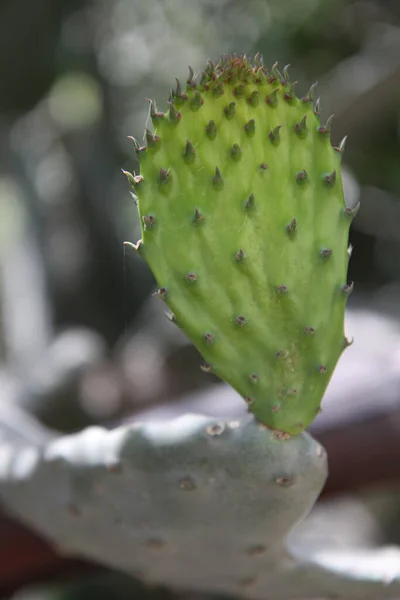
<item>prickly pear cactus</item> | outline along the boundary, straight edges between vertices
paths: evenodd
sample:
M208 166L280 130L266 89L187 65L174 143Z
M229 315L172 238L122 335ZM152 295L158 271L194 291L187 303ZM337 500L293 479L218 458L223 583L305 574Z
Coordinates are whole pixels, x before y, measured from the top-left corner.
M51 432L40 433L40 426L12 405L0 409L0 500L2 509L45 536L60 553L75 557L83 557L137 577L148 584L165 586L178 591L257 600L298 600L302 598L328 598L360 600L400 597L400 551L397 547L369 548L347 548L343 539L340 548L329 547L329 536L319 522L317 530L306 521L300 529L292 531L314 504L324 484L327 473L326 451L305 432L283 443L250 415L236 421L189 414L170 420L138 422L108 431L95 426L76 434L52 438Z
M192 70L184 88L178 80L165 115L150 104L154 132L146 131L146 145L142 147L134 140L141 166L138 176L125 172L137 196L143 237L134 247L148 263L159 285L158 295L174 311L170 318L180 326L205 358L204 370L211 371L232 385L247 401L250 409L261 422L279 432L297 435L313 421L320 409L321 400L339 357L348 343L344 333L344 315L347 298L354 287L346 279L349 256L348 245L349 226L355 212L345 207L340 170L344 142L337 148L332 147L330 139L331 119L321 124L313 94L315 85L302 99L295 96L295 84L290 82L287 69L280 73L276 64L268 71L257 56L253 64L245 57L222 57L217 66L210 62L198 82Z

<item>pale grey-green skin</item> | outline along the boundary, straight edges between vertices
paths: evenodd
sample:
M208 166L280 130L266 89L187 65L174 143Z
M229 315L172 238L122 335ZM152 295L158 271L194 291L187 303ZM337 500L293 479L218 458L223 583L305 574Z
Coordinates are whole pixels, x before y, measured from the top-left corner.
M400 595L400 583L398 579L389 586L382 584L382 574L370 567L362 580L356 572L345 574L343 564L336 574L331 569L335 559L312 559L302 555L298 542L291 557L285 549L285 538L290 531L312 508L325 482L327 471L326 452L307 433L282 443L269 431L259 427L250 415L241 421L218 421L204 416L187 415L169 422L140 424L109 431L95 428L40 444L33 442L31 427L25 447L21 446L21 432L15 431L17 444L13 443L9 417L5 436L0 435L0 499L4 508L48 538L65 554L83 556L156 584L162 584L178 589L203 591L266 599L333 597L344 598L380 598Z

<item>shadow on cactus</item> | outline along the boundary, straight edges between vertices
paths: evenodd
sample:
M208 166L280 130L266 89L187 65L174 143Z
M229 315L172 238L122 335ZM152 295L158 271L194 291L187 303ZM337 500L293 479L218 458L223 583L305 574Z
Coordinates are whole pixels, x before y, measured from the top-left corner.
M295 96L295 83L290 82L287 68L280 72L276 63L269 71L257 54L253 64L245 57L225 56L215 65L210 60L204 72L197 78L191 68L185 88L179 81L170 96L167 113L159 112L153 102L149 106L155 132L145 131L146 145L142 147L133 139L140 162L140 174L125 173L137 196L142 230L142 239L134 247L146 261L160 286L156 294L174 311L170 316L204 356L203 370L215 373L240 393L257 419L283 437L298 434L310 425L320 410L321 400L341 353L349 343L344 332L344 314L347 299L353 288L347 281L349 227L355 211L345 207L341 176L341 163L345 140L337 147L332 147L330 137L332 118L322 125L319 116L319 101L314 101L314 84L302 99Z

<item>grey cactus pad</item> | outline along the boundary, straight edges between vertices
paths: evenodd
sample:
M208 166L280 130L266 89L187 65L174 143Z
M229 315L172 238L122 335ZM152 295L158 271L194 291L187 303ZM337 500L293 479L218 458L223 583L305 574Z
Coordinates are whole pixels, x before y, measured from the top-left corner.
M26 448L13 446L8 439L0 447L0 499L6 509L50 539L64 553L86 557L152 582L178 588L261 598L305 598L333 594L349 598L376 597L378 589L388 595L395 588L368 581L360 582L350 575L343 576L307 563L306 557L301 557L296 545L296 560L285 551L285 536L310 510L322 489L327 473L326 453L307 433L283 442L249 416L240 421L218 421L204 416L187 415L168 422L136 424L111 431L95 428L48 442L44 448L27 442Z

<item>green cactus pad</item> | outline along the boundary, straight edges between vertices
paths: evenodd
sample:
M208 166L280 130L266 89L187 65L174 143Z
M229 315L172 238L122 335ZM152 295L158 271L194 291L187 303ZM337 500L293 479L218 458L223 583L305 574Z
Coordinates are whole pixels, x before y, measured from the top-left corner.
M269 428L294 435L307 428L319 412L322 397L341 353L348 344L344 334L344 315L347 298L353 289L347 282L349 227L354 211L346 210L341 179L341 161L344 145L334 149L330 140L331 118L324 126L320 121L317 104L313 102L314 85L305 97L297 98L286 70L281 75L276 65L268 71L257 57L253 66L246 57L223 57L216 67L211 61L197 83L191 69L185 90L179 83L171 96L167 113L161 113L151 104L154 133L146 132L146 147L141 147L135 142L141 165L140 175L127 174L137 196L143 237L135 247L147 262L160 287L157 294L173 311L172 317L202 354L206 362L205 368L229 383L245 398L255 416Z

